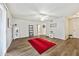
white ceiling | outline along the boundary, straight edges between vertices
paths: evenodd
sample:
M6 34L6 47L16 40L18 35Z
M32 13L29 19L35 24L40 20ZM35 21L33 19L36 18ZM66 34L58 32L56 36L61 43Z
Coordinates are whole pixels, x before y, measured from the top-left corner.
M14 17L27 19L31 19L36 20L40 19L41 16L40 15L44 16L48 16L54 18L61 17L70 16L74 14L79 11L79 4L75 3L69 3L71 4L65 3L9 3L11 4L6 4L13 16Z

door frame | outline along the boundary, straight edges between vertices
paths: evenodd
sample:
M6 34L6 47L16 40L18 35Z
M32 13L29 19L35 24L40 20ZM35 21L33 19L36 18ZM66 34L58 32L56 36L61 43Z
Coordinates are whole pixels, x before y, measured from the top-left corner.
M30 25L32 24L28 25L29 29L29 37L35 36L34 35L34 25Z

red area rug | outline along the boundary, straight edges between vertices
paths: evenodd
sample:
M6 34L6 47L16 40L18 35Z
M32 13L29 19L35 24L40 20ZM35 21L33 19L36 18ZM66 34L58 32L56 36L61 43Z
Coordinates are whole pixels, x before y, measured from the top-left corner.
M41 54L53 46L56 45L55 43L51 42L46 39L42 38L30 38L32 39L28 40L29 42L38 52L39 53Z

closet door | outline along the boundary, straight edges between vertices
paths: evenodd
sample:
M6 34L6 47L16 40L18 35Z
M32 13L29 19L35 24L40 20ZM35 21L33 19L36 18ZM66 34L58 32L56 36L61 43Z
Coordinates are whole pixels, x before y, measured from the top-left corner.
M72 29L73 37L75 38L79 38L79 19L72 19L72 27L73 25Z
M29 25L29 37L33 37L34 35L34 30L33 25Z

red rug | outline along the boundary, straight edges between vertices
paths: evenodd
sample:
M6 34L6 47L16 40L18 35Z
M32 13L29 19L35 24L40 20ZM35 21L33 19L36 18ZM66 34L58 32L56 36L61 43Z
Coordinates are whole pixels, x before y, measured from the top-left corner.
M30 38L32 39L28 40L30 43L38 52L39 53L41 54L53 46L56 45L55 43L51 42L46 39L42 38Z

